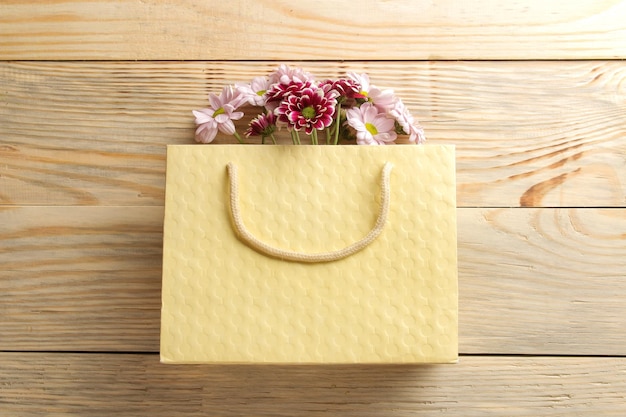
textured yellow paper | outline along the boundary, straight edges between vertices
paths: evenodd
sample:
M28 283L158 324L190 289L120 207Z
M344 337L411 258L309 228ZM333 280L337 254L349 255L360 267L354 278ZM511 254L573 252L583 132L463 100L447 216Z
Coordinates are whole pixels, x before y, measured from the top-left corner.
M164 240L161 339L161 361L175 363L444 363L457 361L458 343L455 159L453 146L429 145L363 146L179 145L168 147ZM227 165L230 161L238 166L241 212L248 229L258 238L277 247L303 252L320 252L339 249L361 239L372 227L379 211L381 170L386 161L392 162L390 213L382 234L362 251L336 262L306 264L267 257L242 243L233 230L229 208Z

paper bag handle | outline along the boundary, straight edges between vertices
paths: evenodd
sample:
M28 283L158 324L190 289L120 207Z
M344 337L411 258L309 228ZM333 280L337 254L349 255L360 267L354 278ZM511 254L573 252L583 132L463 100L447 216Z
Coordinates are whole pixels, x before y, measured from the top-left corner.
M230 182L230 208L234 227L240 239L255 250L266 255L284 260L310 263L335 261L349 256L362 250L376 239L382 231L387 221L390 201L390 176L393 165L389 162L385 163L381 176L381 202L379 212L374 226L367 235L360 240L342 249L334 251L315 253L303 253L274 247L261 241L248 231L242 219L239 204L239 190L237 166L231 162L227 166L228 175Z

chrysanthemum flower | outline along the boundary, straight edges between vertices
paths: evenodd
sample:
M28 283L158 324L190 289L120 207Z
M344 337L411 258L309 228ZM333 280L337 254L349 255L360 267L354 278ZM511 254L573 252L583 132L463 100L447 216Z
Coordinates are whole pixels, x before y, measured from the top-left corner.
M394 117L405 133L409 135L409 141L413 143L421 144L425 142L425 137L423 128L414 120L408 109L401 100L398 100L392 110L389 113Z
M256 106L264 106L265 104L267 91L270 85L268 78L260 76L261 77L256 77L248 84L237 84L237 90L246 100L250 104Z
M266 108L270 111L275 110L279 105L283 101L291 94L300 92L306 88L315 88L314 83L310 81L303 81L303 82L295 80L287 84L280 84L282 83L273 84L267 92L266 97Z
M314 88L308 87L299 91L295 91L290 94L284 99L276 110L279 121L286 122L289 126L298 131L304 128L306 133L310 134L315 130L321 130L331 125L333 121L333 116L335 112L336 100L336 92L331 90L326 92L320 88Z
M245 137L256 136L261 136L265 137L269 136L273 134L276 128L276 116L272 113L268 113L266 114L262 114L258 116L249 123L249 126L245 133Z
M275 111L280 102L293 93L311 87L315 87L314 77L309 73L300 68L291 68L285 64L281 64L276 71L270 74L269 79L269 87L267 93L265 106L268 111Z
M397 99L393 90L389 89L381 90L370 83L369 75L365 73L361 74L358 74L354 72L349 72L348 75L350 78L361 86L360 94L368 99L368 101L372 103L382 112L388 112L393 108Z
M329 88L335 90L339 95L338 100L362 99L367 97L362 94L362 90L361 85L352 79L344 79L332 80L328 79L320 83L320 88Z
M346 111L347 120L348 124L356 130L357 144L362 145L382 145L394 142L397 136L394 130L395 120L380 112L372 103L363 103L360 107L353 108Z
M270 74L269 79L269 84L280 84L287 85L293 83L293 82L298 83L313 82L314 78L309 72L305 71L301 68L291 68L285 64L281 64L275 71Z
M218 130L229 135L234 135L239 139L234 126L233 120L239 120L244 116L243 112L234 111L245 101L238 91L234 90L232 86L225 86L219 96L212 93L209 96L210 108L199 110L193 110L197 127L195 134L196 141L202 143L209 143L213 141L217 134Z

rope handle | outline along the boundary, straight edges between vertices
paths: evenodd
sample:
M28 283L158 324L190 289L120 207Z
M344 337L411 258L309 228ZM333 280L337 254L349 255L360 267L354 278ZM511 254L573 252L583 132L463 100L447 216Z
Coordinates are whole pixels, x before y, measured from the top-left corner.
M381 233L386 223L388 215L390 202L390 176L393 166L390 162L386 162L382 170L381 179L381 200L379 212L374 226L367 235L360 240L341 249L333 251L314 253L305 253L277 248L261 241L248 231L242 219L239 203L239 187L237 166L229 161L227 169L230 185L230 208L234 227L239 239L260 253L283 260L308 263L329 262L345 258L362 250L375 240Z

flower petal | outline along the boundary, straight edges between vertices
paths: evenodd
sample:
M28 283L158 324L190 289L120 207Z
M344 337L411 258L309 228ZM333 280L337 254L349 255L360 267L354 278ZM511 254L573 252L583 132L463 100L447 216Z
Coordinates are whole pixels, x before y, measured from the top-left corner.
M215 125L203 124L197 128L195 136L195 140L200 143L211 143L215 138L217 134L217 128Z
M222 123L218 124L218 129L222 132L229 135L233 135L235 132L235 128L234 123L229 118L228 120Z

